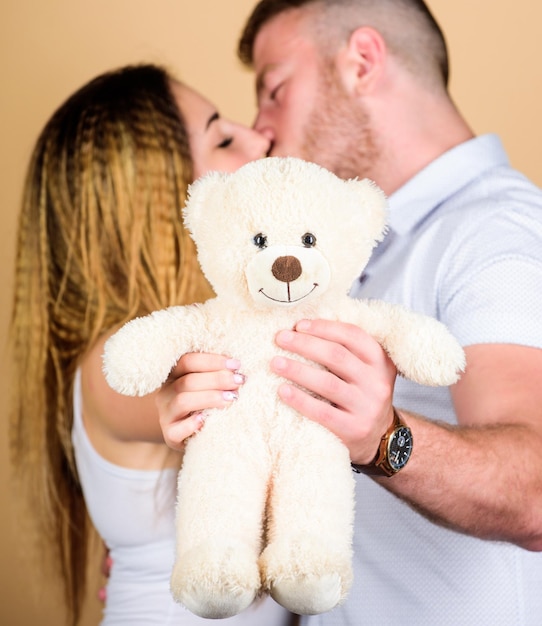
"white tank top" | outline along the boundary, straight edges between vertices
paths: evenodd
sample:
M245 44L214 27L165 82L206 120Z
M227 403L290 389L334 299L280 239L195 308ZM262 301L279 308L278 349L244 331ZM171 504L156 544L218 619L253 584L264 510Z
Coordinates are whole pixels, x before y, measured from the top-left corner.
M79 370L74 380L74 419L72 435L77 468L88 510L93 523L110 551L112 566L107 585L107 600L101 626L201 626L207 624L239 626L287 626L290 622L290 615L270 598L261 599L238 616L221 620L208 620L196 616L172 599L169 589L169 580L174 561L175 549L174 525L177 469L149 471L128 469L113 464L102 458L92 446L83 425L82 414L82 396Z

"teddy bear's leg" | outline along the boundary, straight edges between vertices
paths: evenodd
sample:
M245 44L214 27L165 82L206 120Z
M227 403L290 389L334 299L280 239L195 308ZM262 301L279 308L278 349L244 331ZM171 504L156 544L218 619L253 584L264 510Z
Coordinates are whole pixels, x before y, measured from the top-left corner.
M276 601L293 612L301 614L315 614L330 610L344 599L352 581L351 561L354 506L354 484L348 450L337 438L324 428L314 423L296 418L297 424L285 437L274 475L269 506L268 544L259 561L265 586Z
M179 478L176 527L176 560L171 579L172 596L198 616L209 618L225 618L239 613L249 606L261 590L261 578L258 565L258 559L261 551L263 518L267 494L268 472L268 452L261 443L261 436L254 432L241 432L230 427L226 413L208 418L204 427L188 444Z

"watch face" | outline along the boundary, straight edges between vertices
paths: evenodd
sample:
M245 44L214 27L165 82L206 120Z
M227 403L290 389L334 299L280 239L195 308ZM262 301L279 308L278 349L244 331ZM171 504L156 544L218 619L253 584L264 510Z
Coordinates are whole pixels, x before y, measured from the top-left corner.
M412 452L413 442L412 434L409 428L405 426L400 426L393 434L390 438L388 446L388 459L390 465L394 471L398 471L405 466Z

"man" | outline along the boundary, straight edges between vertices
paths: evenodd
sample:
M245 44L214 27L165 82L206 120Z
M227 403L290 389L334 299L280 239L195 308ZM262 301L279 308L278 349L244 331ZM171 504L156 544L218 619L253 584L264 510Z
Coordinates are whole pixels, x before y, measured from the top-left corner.
M542 193L510 166L498 138L492 135L475 138L447 92L448 62L443 34L422 0L261 0L249 18L238 47L241 59L255 69L259 112L254 126L272 141L271 155L293 155L317 162L345 178L370 177L389 195L390 231L352 291L353 296L382 298L441 319L464 346L468 365L460 381L450 389L427 389L396 377L394 366L375 341L351 325L307 320L277 336L277 345L327 366L326 372L280 357L271 366L295 384L281 387L282 400L336 433L348 447L357 475L354 585L343 605L330 613L302 618L302 624L330 626L390 624L467 626L484 624L539 626L542 609L542 473ZM223 358L190 354L179 361L176 380L161 393L160 408L165 439L174 446L202 423L197 409L222 403L221 392L204 389L232 389ZM398 426L406 426L413 439L413 452L401 468L384 448ZM327 403L302 390L317 392Z

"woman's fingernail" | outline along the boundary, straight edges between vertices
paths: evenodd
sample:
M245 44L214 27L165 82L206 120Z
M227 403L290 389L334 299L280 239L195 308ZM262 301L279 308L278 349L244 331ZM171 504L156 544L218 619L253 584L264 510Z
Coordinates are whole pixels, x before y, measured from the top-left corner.
M198 429L202 428L205 422L205 418L204 414L201 412L193 415L193 418L196 424L196 428Z
M103 587L98 590L98 598L101 602L105 602L106 598L106 591Z
M244 375L239 373L235 373L233 377L234 382L237 384L242 384L245 382L246 378Z
M233 401L237 399L238 398L238 394L236 392L232 391L223 391L222 396L225 401Z
M240 360L231 358L226 360L226 368L233 371L236 371L240 369L241 365Z

